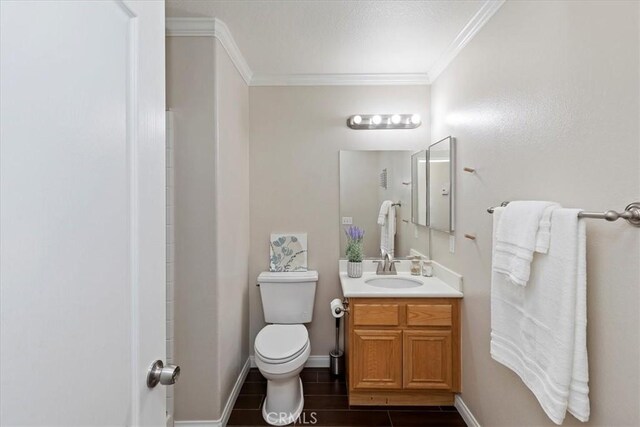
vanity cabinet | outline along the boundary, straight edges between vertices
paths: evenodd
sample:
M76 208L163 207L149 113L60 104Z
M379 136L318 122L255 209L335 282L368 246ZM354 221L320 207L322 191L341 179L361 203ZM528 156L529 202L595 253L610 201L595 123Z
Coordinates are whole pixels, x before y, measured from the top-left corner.
M347 350L349 401L351 405L445 405L453 403L454 394L460 390L460 300L455 298L413 298L409 299L385 298L349 298L350 311L346 336Z

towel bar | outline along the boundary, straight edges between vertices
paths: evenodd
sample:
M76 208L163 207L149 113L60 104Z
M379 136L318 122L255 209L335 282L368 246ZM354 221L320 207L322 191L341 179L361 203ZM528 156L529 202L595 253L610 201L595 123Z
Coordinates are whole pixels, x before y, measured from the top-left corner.
M621 218L626 220L631 226L640 227L640 202L633 202L628 205L622 213L611 210L604 212L594 212L582 211L578 213L578 217L582 218L599 219L604 219L608 221L615 221ZM492 214L495 208L490 206L487 210L487 212ZM501 203L500 207L505 207L510 202L506 201Z

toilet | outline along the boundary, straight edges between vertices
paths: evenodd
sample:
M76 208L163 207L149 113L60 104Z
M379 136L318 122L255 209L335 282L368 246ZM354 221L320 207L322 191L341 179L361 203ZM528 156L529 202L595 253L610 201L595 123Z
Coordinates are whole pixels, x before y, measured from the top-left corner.
M265 320L268 324L256 336L254 347L256 364L261 373L267 380L267 392L262 410L263 420L272 425L285 425L294 423L303 410L304 402L302 381L299 376L311 352L308 332L304 324L311 322L315 297L315 292L318 276L317 271L307 271L303 272L262 272L258 277Z

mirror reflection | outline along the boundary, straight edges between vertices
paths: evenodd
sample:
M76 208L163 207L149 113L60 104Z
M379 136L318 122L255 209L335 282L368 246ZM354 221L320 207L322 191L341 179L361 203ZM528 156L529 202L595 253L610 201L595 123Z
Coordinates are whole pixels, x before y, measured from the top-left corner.
M428 164L428 190L429 203L428 224L431 229L447 232L454 232L453 211L453 192L454 188L453 183L453 170L454 166L453 161L453 141L450 136L433 144L429 147Z
M411 185L412 203L412 222L417 225L426 226L428 213L427 204L428 186L427 179L427 166L428 150L422 150L412 155L411 161L412 175Z
M410 256L412 249L424 255L428 255L428 228L412 224L412 193L411 189L412 175L412 151L340 151L340 245L341 257L345 258L345 249L347 241L344 228L354 224L365 231L363 242L364 257L380 259L382 248L396 258Z

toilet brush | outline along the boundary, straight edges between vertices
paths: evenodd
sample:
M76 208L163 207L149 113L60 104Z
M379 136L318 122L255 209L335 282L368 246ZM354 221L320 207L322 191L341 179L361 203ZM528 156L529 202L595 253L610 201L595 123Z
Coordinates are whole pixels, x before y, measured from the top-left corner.
M342 376L344 373L344 353L340 350L339 346L340 328L340 317L335 317L336 327L335 344L335 348L330 354L330 372L332 376Z

